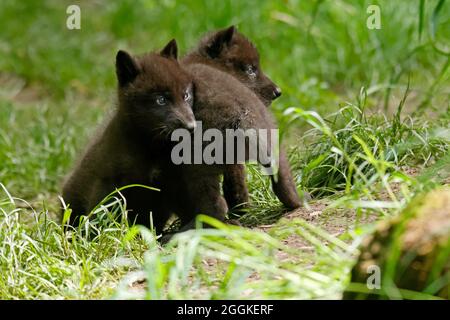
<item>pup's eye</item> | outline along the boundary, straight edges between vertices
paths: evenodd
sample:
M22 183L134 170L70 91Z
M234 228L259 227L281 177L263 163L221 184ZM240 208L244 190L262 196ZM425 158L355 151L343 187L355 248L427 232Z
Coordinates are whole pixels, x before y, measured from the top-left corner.
M190 91L186 91L183 95L184 102L185 101L190 102L192 99L192 95Z
M246 65L245 68L245 72L248 76L252 78L256 77L257 71L255 66L251 65Z
M163 106L167 104L167 99L163 96L159 95L161 96L157 96L156 99L156 103L161 106Z

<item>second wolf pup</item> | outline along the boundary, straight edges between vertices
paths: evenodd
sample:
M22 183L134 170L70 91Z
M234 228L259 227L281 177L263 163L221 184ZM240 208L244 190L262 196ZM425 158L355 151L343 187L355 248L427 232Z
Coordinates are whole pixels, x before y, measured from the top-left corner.
M278 98L281 94L281 90L265 75L260 66L259 54L254 44L237 31L235 27L231 27L208 34L201 40L197 48L182 59L182 64L204 64L225 72L233 76L250 89L255 92L264 105L269 106L273 100ZM240 164L225 166L223 188L225 197L230 208L237 208L236 214L241 214L242 205L248 202L248 191L245 180L245 167ZM276 178L272 175L272 185L276 195L286 207L291 209L299 207L301 204L284 150L280 148L279 172Z

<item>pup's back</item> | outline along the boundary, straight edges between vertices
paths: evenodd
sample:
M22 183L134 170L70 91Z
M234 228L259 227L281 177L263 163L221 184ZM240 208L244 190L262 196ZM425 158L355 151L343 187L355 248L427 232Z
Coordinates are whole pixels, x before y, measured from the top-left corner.
M216 128L220 130L229 129L271 129L276 127L273 119L255 93L245 86L234 77L222 71L205 64L195 63L185 65L185 68L193 77L196 89L195 92L195 113L196 119L203 122L204 128Z

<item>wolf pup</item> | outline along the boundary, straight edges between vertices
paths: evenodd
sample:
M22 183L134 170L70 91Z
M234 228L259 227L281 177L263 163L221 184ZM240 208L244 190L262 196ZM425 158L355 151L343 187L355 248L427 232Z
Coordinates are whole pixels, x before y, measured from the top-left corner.
M204 64L232 75L256 94L265 106L269 106L273 100L278 98L281 94L281 90L261 71L259 56L257 49L248 39L238 32L235 27L231 27L208 34L201 41L197 48L182 59L182 64ZM237 164L225 166L223 187L224 195L230 208L236 208L235 214L242 214L243 204L248 203L248 191L245 180L245 166ZM301 204L284 150L280 149L278 180L272 176L272 183L275 194L287 208L297 208Z
M182 59L182 63L191 62L205 63L232 75L257 94L263 103L268 106L282 94L281 89L261 70L259 53L254 44L246 37L237 31L234 25L230 27L206 34L199 42L196 49L187 55Z
M237 157L241 161L256 161L267 168L272 166L272 160L276 161L272 153L272 136L266 136L261 129L271 133L271 129L276 129L275 122L265 106L256 94L231 75L222 71L203 64L192 63L181 65L192 76L195 88L194 95L194 112L196 119L200 121L205 132L212 129L221 136L222 149L227 151L216 154L212 163L197 162L192 159L185 161L183 151L183 161L179 164L174 166L181 169L180 181L190 181L188 191L189 203L196 204L190 214L184 214L185 217L192 216L191 220L181 220L182 227L179 231L184 231L195 227L195 215L200 214L206 214L224 222L228 208L227 203L221 193L221 177L224 173L230 157L236 163ZM227 149L229 129L246 131L251 129L257 139L245 139L243 154L237 154L236 149L231 157ZM195 147L197 131L193 133L194 151L189 153L195 159L199 151L203 153L204 141L200 142L200 149ZM255 143L258 150L258 155L253 155L248 150L254 149ZM168 241L172 235L168 234L163 237L162 242ZM261 154L260 150L265 150Z
M261 128L269 132L276 127L274 118L267 110L266 106L257 94L232 75L210 64L209 59L198 55L191 60L189 55L181 61L182 67L192 76L195 88L194 107L194 113L197 120L201 122L204 130L212 129L219 130L224 138L228 129L252 130L259 133ZM228 156L223 152L221 161L207 164L190 162L181 164L182 171L181 180L191 181L190 203L197 203L193 216L200 213L207 214L223 221L228 210L227 202L221 194L220 189L221 176L226 172ZM301 204L291 177L282 176L290 183L289 189L279 191L276 186L281 185L279 179L273 182L275 191L281 201L290 207L297 207ZM191 220L187 224L182 220L183 227L179 231L185 231L195 226L195 221ZM259 158L260 154L254 159L264 166L268 163L265 159ZM265 143L266 150L271 150L271 137ZM165 235L163 242L168 241L172 235ZM246 151L252 143L250 141L246 143ZM245 150L245 157L244 161L248 161L248 154ZM289 169L284 158L283 167ZM269 154L269 159L277 161ZM280 165L279 170L283 170Z
M103 129L92 142L75 168L64 183L62 195L72 210L69 224L77 225L82 214L87 214L106 196L118 188L132 184L141 184L159 188L161 192L135 187L125 189L122 193L126 200L127 209L130 209L129 218L139 224L150 226L150 211L153 215L153 224L157 233L161 232L170 215L174 211L182 212L183 207L189 206L183 196L185 194L184 185L179 183L179 175L171 165L170 152L172 145L169 137L171 132L178 128L194 130L196 124L192 109L193 99L193 84L191 76L180 67L177 60L177 48L175 40L171 40L160 53L149 53L135 58L123 51L118 52L116 58L116 71L118 82L118 107L114 114ZM173 201L173 194L177 194L178 202Z

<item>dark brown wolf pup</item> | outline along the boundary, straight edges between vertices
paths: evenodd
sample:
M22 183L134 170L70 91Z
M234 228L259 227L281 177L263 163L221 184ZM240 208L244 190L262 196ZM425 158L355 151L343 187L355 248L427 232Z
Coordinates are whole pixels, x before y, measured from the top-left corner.
M135 187L127 189L122 192L125 198L130 220L150 227L150 212L153 216L153 223L157 233L161 232L164 225L172 212L178 212L181 216L184 210L191 211L184 184L179 183L179 174L171 162L170 154L172 147L170 132L181 127L193 131L196 124L192 109L193 99L193 84L191 76L181 68L177 61L177 43L173 40L160 52L134 57L123 51L118 52L116 58L116 71L118 82L118 107L111 119L107 122L104 129L96 136L64 183L62 196L72 210L70 224L76 226L81 215L87 214L105 197L117 188L133 184L140 184L160 188L161 192ZM176 202L172 197L177 194Z
M235 27L231 27L207 34L200 42L197 48L182 59L182 64L204 64L225 72L232 75L255 93L266 106L270 105L272 101L281 95L281 90L265 75L260 66L259 54L253 43L237 31ZM246 210L241 210L248 201L248 191L245 179L245 165L236 164L225 167L223 187L225 197L230 208L236 208L235 213L240 214ZM276 180L272 177L273 189L279 199L286 207L291 209L299 207L301 203L295 185L284 150L280 149L279 172ZM220 117L220 112L216 113Z

